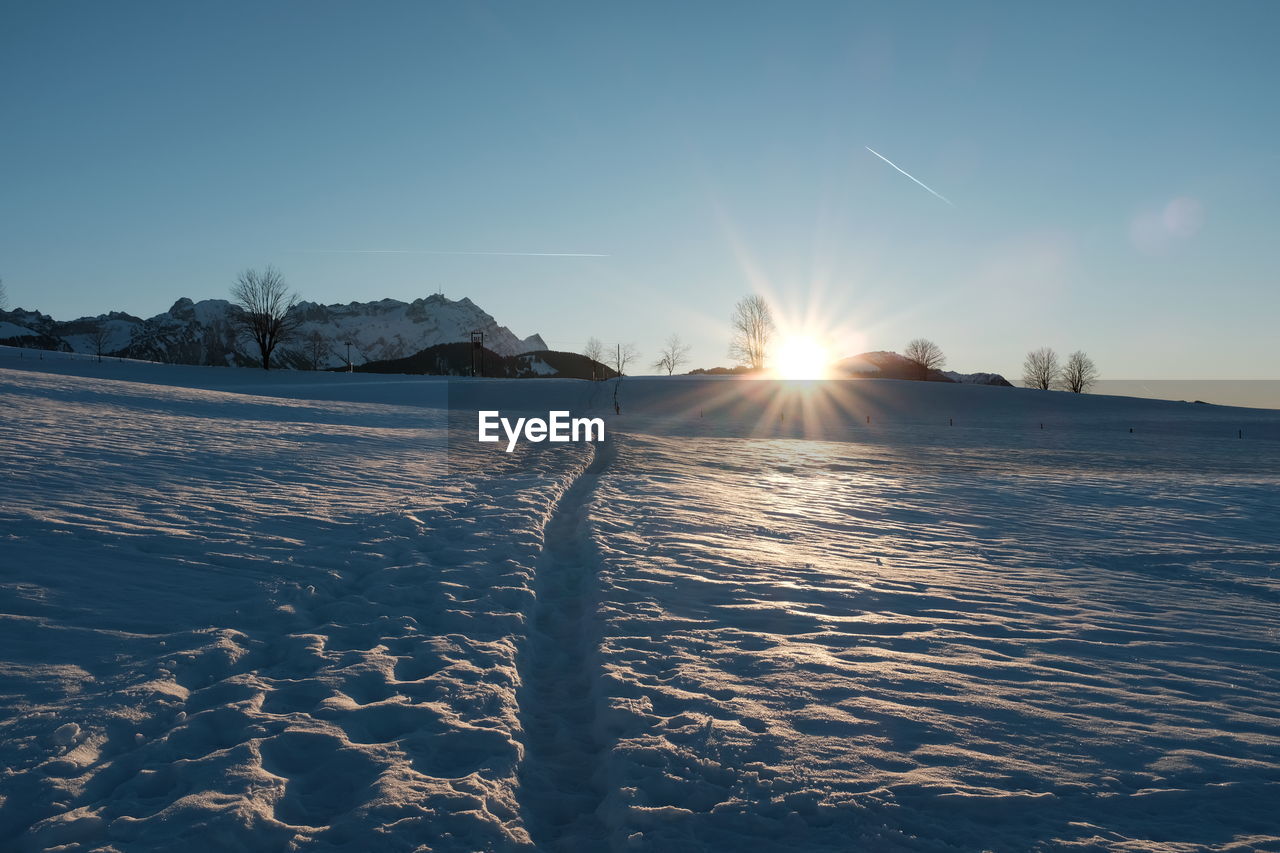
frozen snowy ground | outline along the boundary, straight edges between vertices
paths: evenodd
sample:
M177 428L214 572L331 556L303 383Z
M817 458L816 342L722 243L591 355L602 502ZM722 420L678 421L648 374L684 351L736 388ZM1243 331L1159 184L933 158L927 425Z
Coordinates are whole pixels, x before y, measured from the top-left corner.
M456 418L450 443L440 381L15 359L5 351L0 368L0 849L131 850L769 850L1280 849L1280 414L992 389L868 383L820 405L762 383L626 381L607 446L527 446L512 456L471 443L473 420ZM454 405L611 410L608 385L528 381L453 383Z
M574 453L547 455L520 463L496 456L470 471L464 452L445 470L440 411L340 403L321 404L25 372L4 374L2 387L3 567L2 675L3 801L0 805L0 847L153 850L213 844L228 849L341 848L390 849L499 847L522 838L513 781L520 750L514 701L515 656L546 508L575 468Z
M691 839L711 849L1025 849L1032 846L1130 849L1280 846L1280 643L1280 488L1276 456L1227 458L1189 446L1152 448L1147 458L1100 448L1006 451L986 446L875 446L808 442L635 438L623 438L593 507L601 570L600 783L616 833L644 832L645 847L677 849Z

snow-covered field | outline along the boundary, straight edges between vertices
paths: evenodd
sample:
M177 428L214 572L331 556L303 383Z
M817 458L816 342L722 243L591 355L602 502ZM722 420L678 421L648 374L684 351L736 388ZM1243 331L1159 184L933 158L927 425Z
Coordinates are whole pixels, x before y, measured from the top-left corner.
M0 347L0 850L920 850L1280 850L1280 412L990 388L861 381L814 385L707 379L624 379L613 416L613 384L560 380L474 381L273 372L23 357ZM605 445L524 445L512 454L475 442L474 407L608 414Z

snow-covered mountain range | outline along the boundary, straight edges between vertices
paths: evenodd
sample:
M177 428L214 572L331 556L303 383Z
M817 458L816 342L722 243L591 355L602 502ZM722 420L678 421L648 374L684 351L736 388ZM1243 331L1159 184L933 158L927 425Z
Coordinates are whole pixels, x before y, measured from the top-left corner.
M471 331L483 331L485 348L506 356L547 349L539 334L521 339L469 299L452 300L438 294L407 303L396 299L328 305L302 301L296 308L303 320L294 338L273 357L273 364L297 367L335 367L346 363L348 342L353 363L402 358L437 344L469 340ZM101 329L103 353L171 363L250 366L258 363L254 345L238 338L231 320L231 303L218 298L194 302L184 296L164 313L145 319L120 312L62 322L37 311L17 310L0 313L0 343L86 353L96 353Z

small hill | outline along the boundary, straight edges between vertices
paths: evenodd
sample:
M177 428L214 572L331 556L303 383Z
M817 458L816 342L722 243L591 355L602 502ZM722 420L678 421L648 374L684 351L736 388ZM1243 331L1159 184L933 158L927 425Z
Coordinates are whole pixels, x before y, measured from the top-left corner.
M833 365L833 373L844 378L862 378L916 380L953 383L990 385L1004 387L1013 387L1003 376L993 373L980 373L964 374L951 371L930 370L925 378L920 376L920 367L900 354L888 351L873 351L844 359Z
M580 354L542 349L517 355L503 355L485 347L483 354L481 372L483 376L493 378L573 378L577 379L612 378L617 376L617 372ZM421 375L472 376L472 345L468 342L454 342L434 345L407 357L368 362L354 366L356 372Z
M697 368L689 371L687 375L747 375L754 372L751 367L743 365L740 365L729 368L723 367L715 367L707 369L701 368Z

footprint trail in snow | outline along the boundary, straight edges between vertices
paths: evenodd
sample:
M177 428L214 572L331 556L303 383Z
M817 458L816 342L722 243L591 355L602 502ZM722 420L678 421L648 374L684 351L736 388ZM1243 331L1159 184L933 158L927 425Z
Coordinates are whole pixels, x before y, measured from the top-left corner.
M600 846L604 830L595 814L603 796L598 782L601 749L594 724L598 680L597 559L589 535L589 510L595 488L614 453L612 443L597 445L592 462L560 498L546 523L543 556L538 560L534 601L525 648L520 659L522 686L518 694L526 751L520 777L520 797L527 826L534 840L546 849L583 849Z

